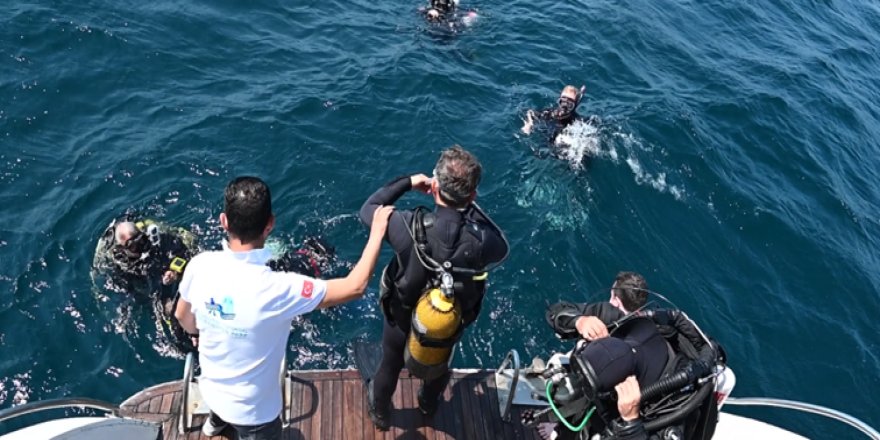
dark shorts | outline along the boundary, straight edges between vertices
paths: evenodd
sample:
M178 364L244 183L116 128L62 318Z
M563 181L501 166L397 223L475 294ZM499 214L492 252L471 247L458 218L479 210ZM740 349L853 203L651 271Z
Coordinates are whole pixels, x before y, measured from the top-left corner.
M256 425L242 425L228 424L236 431L238 440L280 440L282 437L282 423L279 415L279 417L272 421L264 424ZM226 423L221 418L212 412L209 416L213 419L212 422L215 426Z

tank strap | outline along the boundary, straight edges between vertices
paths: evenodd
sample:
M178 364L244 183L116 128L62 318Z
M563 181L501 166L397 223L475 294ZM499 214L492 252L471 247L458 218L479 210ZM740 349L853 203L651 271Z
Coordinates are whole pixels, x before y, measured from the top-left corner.
M421 346L432 348L448 348L454 346L460 339L463 333L465 326L460 324L455 334L447 339L438 339L429 337L418 331L412 331Z

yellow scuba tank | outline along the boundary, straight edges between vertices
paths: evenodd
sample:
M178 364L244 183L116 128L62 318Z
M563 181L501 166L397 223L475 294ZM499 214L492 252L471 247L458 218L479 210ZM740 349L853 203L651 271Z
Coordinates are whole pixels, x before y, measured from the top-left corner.
M457 341L462 329L462 314L460 305L456 302L454 296L446 294L438 288L433 288L422 295L413 310L410 332L404 354L405 364L411 374L424 380L430 380L442 376L447 370L453 347Z

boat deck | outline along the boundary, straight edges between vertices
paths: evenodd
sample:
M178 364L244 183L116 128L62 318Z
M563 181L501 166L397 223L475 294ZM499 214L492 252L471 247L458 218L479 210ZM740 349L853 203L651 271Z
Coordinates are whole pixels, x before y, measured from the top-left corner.
M474 440L491 439L539 439L535 431L520 426L518 407L513 407L512 423L503 422L499 413L493 374L490 370L468 371L456 371L445 392L437 413L432 417L425 417L417 409L417 393L421 381L411 376L404 370L394 396L390 430L386 432L375 429L367 414L365 391L359 372L353 370L329 371L294 371L290 426L284 429L284 440L327 439L339 440L360 439L392 440L401 439L437 440L458 439ZM182 380L162 384L146 389L126 400L121 406L121 415L163 423L163 439L197 440L235 438L232 429L227 429L221 436L205 437L200 430L205 416L194 416L192 429L183 435L178 433L176 412L181 400Z

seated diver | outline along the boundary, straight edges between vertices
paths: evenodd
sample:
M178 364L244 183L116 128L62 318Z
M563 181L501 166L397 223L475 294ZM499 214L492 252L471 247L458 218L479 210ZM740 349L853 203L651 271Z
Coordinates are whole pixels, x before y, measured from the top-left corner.
M586 410L593 404L598 417L591 420L588 428L577 434L567 422L556 426L553 432L541 432L546 439L565 439L590 438L594 435L622 439L709 439L714 431L717 412L711 391L696 402L701 406L688 413L681 411L678 419L662 423L653 414L647 426L641 416L633 416L631 406L612 405L613 390L632 386L623 384L630 376L647 391L648 397L628 392L627 400L648 400L650 409L657 409L658 404L649 402L657 397L657 392L676 386L671 392L683 388L670 380L691 382L709 376L717 357L715 348L683 314L675 310L642 311L647 301L648 288L643 276L632 272L620 272L613 283L609 302L587 304L559 303L548 308L547 321L561 338L581 337L588 342L577 347L572 355L573 370L578 371L586 398L581 403L575 402L576 411L569 413L572 419L587 421L592 413Z
M524 120L524 124L521 130L524 134L530 135L537 121L543 122L548 128L550 135L551 142L555 143L557 138L565 128L577 121L586 122L595 125L598 121L596 117L592 117L585 119L577 113L577 108L583 97L585 90L585 85L579 89L572 85L566 85L560 94L556 107L544 109L538 112L534 110L529 109Z

